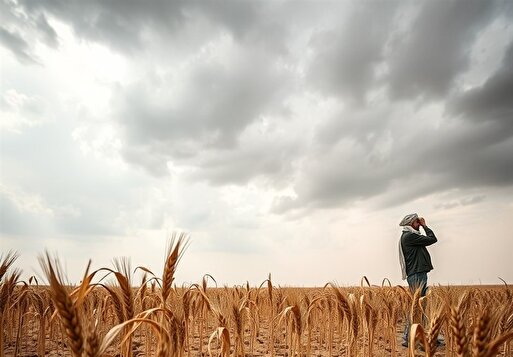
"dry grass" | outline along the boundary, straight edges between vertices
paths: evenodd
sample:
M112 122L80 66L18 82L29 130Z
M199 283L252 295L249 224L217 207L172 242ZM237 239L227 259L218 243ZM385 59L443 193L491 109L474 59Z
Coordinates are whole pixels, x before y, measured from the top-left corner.
M10 252L0 257L0 327L0 356L118 356L122 357L157 356L193 357L198 356L342 356L401 356L414 355L437 356L512 356L513 322L513 290L506 285L485 287L467 286L432 287L424 299L400 286L392 287L386 278L381 287L371 286L367 278L362 279L360 287L340 287L331 283L321 288L274 287L270 275L260 286L208 287L210 276L204 276L200 284L178 287L174 285L174 276L187 243L186 236L175 236L168 249L162 277L158 277L147 268L137 267L133 272L127 259L115 260L113 268L101 268L89 274L89 265L79 286L66 285L57 260L45 255L39 260L49 285L20 282L20 272L13 268L17 254ZM412 319L410 348L406 349L398 343L407 316ZM446 346L437 347L438 334L444 335ZM141 274L140 286L134 286L133 273Z

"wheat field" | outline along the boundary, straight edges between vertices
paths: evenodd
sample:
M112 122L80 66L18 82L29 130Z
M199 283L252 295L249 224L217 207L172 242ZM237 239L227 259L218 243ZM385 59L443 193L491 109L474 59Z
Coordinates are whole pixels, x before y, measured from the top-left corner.
M89 265L80 284L73 286L67 285L57 259L47 254L40 257L40 265L47 280L43 286L33 277L27 282L19 282L20 271L15 268L17 254L13 252L4 253L0 258L0 356L118 356L122 357L163 356L193 357L206 356L319 356L512 356L513 322L513 290L505 284L501 286L432 286L425 298L401 286L394 286L386 279L378 286L371 285L364 276L359 287L341 287L331 282L319 288L280 287L273 284L271 275L259 286L218 287L213 276L205 275L198 284L179 286L174 285L175 273L187 243L185 235L178 235L170 242L162 275L157 275L144 267L131 267L128 259L114 259L114 267L91 270ZM412 319L409 348L403 347L401 335L407 318ZM445 344L438 346L437 337L443 337Z

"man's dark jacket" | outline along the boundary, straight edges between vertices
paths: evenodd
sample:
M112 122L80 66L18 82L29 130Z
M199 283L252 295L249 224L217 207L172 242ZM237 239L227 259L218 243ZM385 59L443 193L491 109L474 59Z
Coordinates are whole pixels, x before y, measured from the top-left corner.
M405 260L407 277L416 273L427 272L431 271L433 268L430 255L426 248L428 246L437 242L437 238L431 229L424 227L426 234L426 236L407 231L403 231L401 238L401 245Z

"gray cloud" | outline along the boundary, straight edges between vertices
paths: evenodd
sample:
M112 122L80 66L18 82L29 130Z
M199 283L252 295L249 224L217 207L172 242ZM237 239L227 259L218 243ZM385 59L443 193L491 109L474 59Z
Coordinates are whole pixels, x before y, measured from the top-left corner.
M41 225L44 223L39 219L31 215L23 215L11 201L4 195L0 193L0 233L10 235L30 234L34 234L41 231Z
M171 161L197 167L195 178L218 184L224 179L228 182L246 182L259 175L270 175L280 171L279 155L266 158L267 154L238 150L241 145L239 136L252 122L265 115L286 115L286 98L290 94L292 77L290 71L280 61L288 52L286 41L289 31L282 21L283 17L297 12L292 4L281 4L241 2L228 2L214 3L198 1L178 2L156 1L149 3L118 1L92 1L87 3L42 1L38 3L21 1L23 10L35 18L44 19L54 17L70 25L78 37L104 44L119 51L130 54L152 50L159 43L174 50L169 54L183 65L179 58L191 60L186 78L178 78L175 74L179 72L166 63L164 56L155 74L115 91L113 111L122 134L124 144L121 153L126 161L141 167L154 176L164 176L167 172L166 162ZM221 41L227 31L232 52L227 58L209 58L200 52L209 44ZM220 163L220 155L233 158L236 162L247 163L259 156L258 165L246 165L246 170L237 170L235 166ZM181 36L191 39L197 47L180 47ZM206 149L217 154L204 156ZM176 43L180 49L173 48Z
M199 160L196 170L188 175L191 179L198 180L207 181L214 185L235 184L243 185L258 177L271 178L274 185L279 185L280 181L285 181L290 178L293 168L293 159L299 155L299 147L298 143L294 143L267 138L263 135L259 142L244 142L238 150L220 151L214 151L211 155L205 154Z
M393 106L386 107L374 106L370 102L368 107L357 110L345 111L341 111L325 122L320 122L316 129L314 140L316 145L329 148L345 138L357 137L359 141L364 141L371 144L380 138L387 129L396 120Z
M502 2L472 0L468 1L457 0L440 2L425 1L417 17L411 26L391 40L390 45L389 74L387 79L392 99L399 99L414 98L418 96L429 98L440 98L450 91L456 77L468 68L470 51L470 47L481 29L493 19L494 10L499 12Z
M95 0L86 2L76 1L57 1L47 0L45 1L20 1L21 5L26 12L34 16L45 14L53 16L71 25L77 35L82 38L106 44L124 52L132 52L141 48L145 41L143 30L154 27L158 30L164 31L168 33L178 29L184 19L183 7L186 2L178 1L152 1L151 3L136 1L107 1Z
M301 209L332 208L347 205L359 200L375 196L387 190L394 176L395 163L376 163L373 158L371 148L364 143L350 139L341 141L333 148L324 148L320 151L314 153L304 161L294 187L297 198L278 197L275 201L272 210L276 213L283 213L288 210ZM317 159L322 156L322 160Z
M281 36L284 30L281 19L273 19L272 13L266 3L260 3L232 1L215 2L193 1L175 1L155 0L148 2L116 0L107 2L99 0L95 0L84 3L80 1L59 2L48 0L38 2L28 1L19 2L25 11L33 16L51 15L71 25L77 36L84 39L105 44L119 51L135 55L147 49L149 37L162 39L167 43L171 38L176 45L179 35L191 30L189 23L198 24L205 21L217 27L215 32L219 32L219 27L231 33L237 40L279 51L285 52L285 46ZM273 6L273 11L281 6Z
M513 181L513 160L510 154L513 150L511 127L511 71L511 49L506 52L502 67L483 86L455 96L438 128L417 120L415 111L408 119L396 109L401 108L400 103L389 103L374 109L352 109L341 112L317 127L313 151L302 167L294 186L298 198L277 197L273 209L277 213L316 207L325 208L347 205L360 200L374 199L382 207L389 207L434 193L455 188L468 188L511 185ZM469 61L469 49L476 34L491 20L490 16L494 9L480 9L484 4L474 3L462 12L470 11L473 16L441 16L441 29L428 29L427 24L434 14L458 11L460 3L426 3L425 8L420 11L411 39L401 45L394 44L405 51L400 57L416 66L418 53L413 47L423 45L422 36L429 36L447 46L456 38L463 41L448 52L458 60L445 59L446 52L437 50L429 42L427 48L437 56L434 60L446 66L444 78L435 76L407 73L415 67L405 67L404 81L390 78L391 93L400 88L406 89L402 95L398 90L394 95L414 98L419 95L435 97L445 93L453 86L455 77L464 71ZM451 32L448 40L444 39L443 31ZM405 45L408 41L412 43L407 52ZM463 120L457 119L455 115L463 115Z
M325 94L346 100L351 98L360 104L369 91L383 85L387 86L392 99L413 99L419 96L427 98L440 98L451 90L459 74L463 73L468 67L470 59L470 49L480 31L493 20L495 15L510 11L510 7L507 3L501 2L465 1L458 0L445 2L422 1L420 9L414 8L405 3L398 2L377 4L355 5L338 26L314 33L310 43L313 53L313 58L308 67L307 77L309 82Z
M298 198L276 198L275 213L300 207L321 208L338 206L395 193L382 199L383 205L392 205L450 188L507 185L512 184L511 134L511 107L513 88L512 50L507 51L502 68L479 88L461 93L457 80L471 64L471 49L477 37L502 11L512 8L508 3L475 1L422 2L419 8L403 2L341 5L323 2L322 10L310 11L314 5L293 3L213 2L121 1L58 2L46 1L20 1L21 8L31 20L40 40L52 47L58 46L58 35L50 25L54 18L70 25L78 38L100 43L125 55L136 75L122 84L112 86L111 116L122 140L121 155L124 160L158 177L168 175L168 162L185 170L187 179L205 181L212 185L245 184L256 178L277 185L293 182ZM310 126L294 128L286 123L296 120L289 104L302 96L301 90L341 103L350 103L340 113L324 121L322 113L312 115ZM21 26L18 22L3 32L3 42L20 58L34 48L23 31L13 32ZM427 107L421 97L443 107L450 98L444 118L434 118L440 123L438 127L417 119L415 109L409 112L400 110L416 102L419 113ZM288 133L256 135L258 123L264 116ZM368 93L382 90L388 95L383 103L368 97ZM160 52L155 61L151 59L156 48L160 48L169 59ZM314 128L313 134L303 132L304 128ZM87 203L83 211L94 211ZM191 38L191 45L180 47Z
M171 96L162 98L162 102L153 102L152 88L146 87L146 91L141 93L140 86L133 89L137 92L129 93L121 114L122 119L129 129L131 139L138 135L147 136L155 140L172 141L184 137L202 137L213 146L234 146L237 134L251 122L274 106L280 106L281 91L285 73L279 71L257 53L248 53L237 59L235 64L208 63L196 66L185 84L185 93L176 105L168 104L173 102ZM165 84L161 90L166 90Z
M452 209L458 207L465 206L469 206L483 202L486 198L486 196L484 195L478 195L476 196L466 197L462 199L441 203L435 205L435 208L440 209Z
M234 56L224 63L210 61L200 62L191 71L182 85L169 85L174 79L172 74L166 78L161 78L155 82L145 80L121 91L116 98L117 115L127 143L124 149L124 156L130 161L147 168L150 173L162 174L166 172L166 161L170 160L186 162L202 155L202 150L209 150L230 156L229 150L237 150L243 143L239 143L239 136L249 125L262 116L277 113L286 113L284 99L292 86L291 76L284 70L274 65L270 58L260 51L248 50L239 50L236 45ZM212 168L219 159L208 164L201 160L201 166ZM261 168L266 171L265 164Z
M42 13L34 15L26 12L15 2L2 1L0 4L0 19L2 23L2 27L0 27L0 43L10 50L19 61L24 64L41 64L35 53L35 46L38 41L54 49L58 49L58 37L56 31L48 22L46 16Z
M83 156L62 122L43 125L26 129L21 135L0 131L0 150L2 158L2 168L0 189L2 217L1 227L6 225L5 230L12 234L27 234L50 235L58 233L84 237L90 235L123 235L129 230L133 215L138 215L138 224L142 227L162 226L162 217L147 217L138 212L146 203L144 188L149 179L136 175L125 177L120 182L120 176L114 175L110 163Z
M251 30L256 22L262 22L262 14L266 5L265 3L259 4L252 2L248 2L228 1L215 3L211 2L199 2L192 2L192 6L197 12L199 14L206 17L206 20L214 23L223 25L225 29L229 30L234 36L240 40L253 35Z
M475 185L479 186L512 184L513 180L513 158L509 154L513 146L511 137L505 141L501 126L496 125L481 125L456 127L448 133L437 139L434 138L435 132L433 135L434 144L428 149L424 158L428 158L428 163L433 171L443 172L446 177L446 184L463 187Z
M44 245L64 251L72 268L83 254L102 259L110 258L111 247L142 261L153 261L167 230L182 229L193 231L192 254L206 264L191 263L184 271L187 277L209 271L211 262L227 257L226 280L242 277L233 266L241 263L253 268L258 281L258 261L265 259L274 271L284 270L279 252L292 247L301 268L305 251L318 262L339 254L344 260L366 255L383 261L374 269L375 277L384 272L383 264L390 265L388 276L398 275L394 256L384 262L383 253L396 238L397 221L406 209L425 213L441 235L452 236L436 254L453 255L461 250L456 239L462 234L476 240L488 233L495 240L488 256L506 256L508 242L503 233L512 212L510 195L513 185L513 137L511 119L513 50L507 49L502 63L499 55L513 39L511 1L337 2L314 1L90 0L0 0L1 52L7 54L3 71L6 87L0 101L2 124L0 131L0 238L24 255ZM476 277L470 268L448 279L455 282ZM382 228L379 239L371 243L376 224ZM433 279L448 281L441 268ZM504 263L487 269L496 271L507 269ZM319 274L313 270L309 281L316 283ZM304 284L306 279L298 274L295 282ZM371 240L354 240L359 233ZM26 65L38 59L42 66ZM280 279L291 281L290 271Z
M358 201L373 199L382 207L390 207L438 192L443 192L454 188L467 189L483 187L506 186L513 184L513 142L511 132L505 134L504 124L496 122L474 123L447 117L438 128L420 122L414 118L394 118L396 114L392 108L386 120L386 126L373 126L372 122L379 116L369 113L359 119L371 121L368 125L346 117L342 124L348 129L340 132L334 146L321 144L304 160L294 186L298 198L278 197L272 210L276 213L298 210L347 206Z
M511 136L513 129L513 42L511 42L503 58L502 67L493 75L480 87L469 90L463 93L449 102L448 107L449 112L454 115L463 115L467 118L475 122L480 122L493 121L500 125L502 134L507 138Z
M382 61L384 46L391 30L397 3L386 2L361 5L356 5L345 15L346 19L334 28L315 33L311 38L310 46L314 52L314 57L308 68L308 80L325 94L354 99L359 102L365 99L365 95L374 83L376 75L376 65Z
M30 51L28 43L16 32L11 32L0 26L0 43L12 52L19 61L25 64L37 64L39 63L37 59Z
M37 29L41 36L43 42L50 47L57 50L59 43L57 34L54 28L49 24L45 15L44 14L40 14L35 21Z

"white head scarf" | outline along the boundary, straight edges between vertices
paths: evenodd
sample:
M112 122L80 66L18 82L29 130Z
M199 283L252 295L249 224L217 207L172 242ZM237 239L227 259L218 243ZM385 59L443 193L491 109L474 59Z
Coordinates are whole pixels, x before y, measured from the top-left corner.
M405 216L399 224L401 226L409 226L412 222L418 218L418 214L417 213L413 213Z
M405 216L402 220L399 225L403 227L403 231L410 231L410 232L419 234L421 233L413 229L414 228L409 225L413 222L418 218L418 214L416 213L412 213L414 214L409 214ZM406 270L406 266L404 254L402 249L401 240L399 240L399 259L401 268L402 278L404 281L407 277Z

